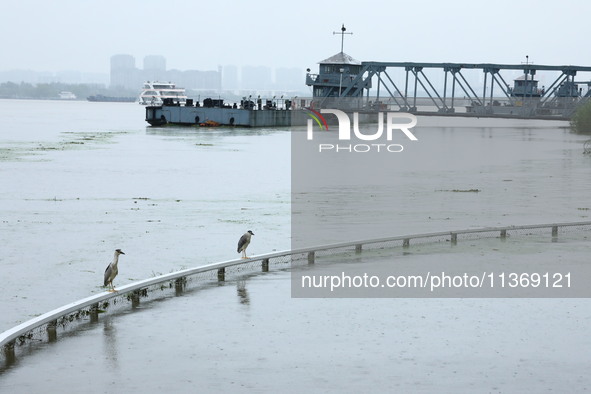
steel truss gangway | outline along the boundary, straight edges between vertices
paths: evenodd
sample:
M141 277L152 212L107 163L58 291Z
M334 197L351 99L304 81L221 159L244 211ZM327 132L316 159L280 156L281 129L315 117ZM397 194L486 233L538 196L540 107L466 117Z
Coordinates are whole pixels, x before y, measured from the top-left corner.
M591 82L584 82L588 89L585 95L577 86L584 83L574 81L577 72L591 72L591 66L556 66L531 64L452 63L381 62L367 61L361 63L361 70L356 77L345 83L339 97L347 97L353 89L370 89L372 79L377 79L377 91L374 98L378 104L387 100L391 109L414 113L461 114L479 116L510 116L532 118L549 118L569 119L577 106L591 98ZM475 88L468 81L464 74L465 70L481 70L484 74L482 88ZM536 78L537 72L547 72L552 74L550 80L558 71L559 75L547 88L538 88ZM437 86L424 74L426 69L438 70L443 73L443 86ZM515 85L511 87L501 72L522 70L523 76L514 81ZM395 83L391 70L404 70L405 74L404 85ZM426 95L418 96L419 86ZM470 105L465 105L467 99ZM481 89L483 93L476 93Z

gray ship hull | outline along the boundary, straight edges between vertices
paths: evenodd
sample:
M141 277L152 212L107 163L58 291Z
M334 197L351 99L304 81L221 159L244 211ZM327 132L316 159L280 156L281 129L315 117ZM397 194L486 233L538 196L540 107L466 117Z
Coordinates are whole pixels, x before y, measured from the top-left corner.
M222 107L212 107L214 108L171 105L173 106L162 105L164 106L150 106L146 107L146 122L153 126L161 126L166 124L170 124L202 126L215 125L245 127L274 127L291 126L293 122L292 118L295 112L300 111L284 110L265 110L245 109Z

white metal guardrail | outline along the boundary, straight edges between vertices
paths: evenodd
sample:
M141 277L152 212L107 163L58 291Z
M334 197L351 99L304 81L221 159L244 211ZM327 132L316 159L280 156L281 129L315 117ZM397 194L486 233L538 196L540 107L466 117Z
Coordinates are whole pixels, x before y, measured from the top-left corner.
M269 265L290 264L301 262L313 263L318 257L354 251L359 254L363 249L409 247L414 244L449 242L453 245L462 239L499 238L522 235L546 234L556 238L561 233L569 231L591 231L591 221L580 222L484 228L410 235L367 240L361 240L272 253L254 257L244 260L232 260L179 271L140 281L120 287L116 293L103 292L63 306L32 319L0 334L0 354L9 359L15 357L15 348L32 340L49 341L56 338L58 329L63 330L72 323L82 320L98 321L98 314L114 308L118 301L122 301L119 306L137 305L141 298L157 298L167 296L166 290L185 291L189 281L200 276L217 277L217 281L224 281L228 270L242 271L246 269L268 271Z

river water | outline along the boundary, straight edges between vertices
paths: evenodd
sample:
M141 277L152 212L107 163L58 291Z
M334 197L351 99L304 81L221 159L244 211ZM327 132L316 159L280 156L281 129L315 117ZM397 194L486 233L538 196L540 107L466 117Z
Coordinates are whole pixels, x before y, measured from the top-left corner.
M0 392L23 393L46 391L85 392L332 392L502 392L581 391L591 389L588 330L591 323L591 308L587 299L296 299L290 297L290 272L284 269L215 285L118 314L103 316L98 324L85 325L54 343L39 345L36 350L0 371ZM0 297L0 331L72 301L103 291L102 274L116 248L123 249L116 286L164 273L238 257L235 248L238 237L250 228L255 234L248 254L262 254L291 248L290 131L279 129L239 129L151 128L143 121L144 109L138 104L1 100L0 147L0 275L4 287ZM465 228L590 220L591 207L590 156L583 154L583 143L588 137L570 133L565 122L421 117L416 128L422 143L409 149L408 162L401 163L400 214L393 236ZM502 258L505 263L525 254L584 261L589 255L588 239L579 237L557 251L526 243L525 250L510 249ZM488 245L457 254L463 260L485 255L495 247ZM315 214L333 217L330 204ZM322 241L335 242L351 240L344 234ZM376 221L380 234L379 218L357 218L360 222ZM479 189L478 193L456 193L460 190Z

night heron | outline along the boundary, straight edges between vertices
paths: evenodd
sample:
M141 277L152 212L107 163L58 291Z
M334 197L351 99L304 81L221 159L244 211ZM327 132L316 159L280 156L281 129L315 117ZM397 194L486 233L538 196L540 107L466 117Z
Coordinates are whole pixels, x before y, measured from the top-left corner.
M249 245L251 241L251 236L255 234L250 230L249 230L244 234L243 234L239 240L238 245L237 251L238 253L242 252L242 257L243 259L247 259L246 250Z
M118 259L120 254L126 254L120 249L116 249L114 253L113 261L108 265L105 271L104 276L104 286L110 285L111 289L108 291L114 292L116 291L112 283L114 279L118 273Z

